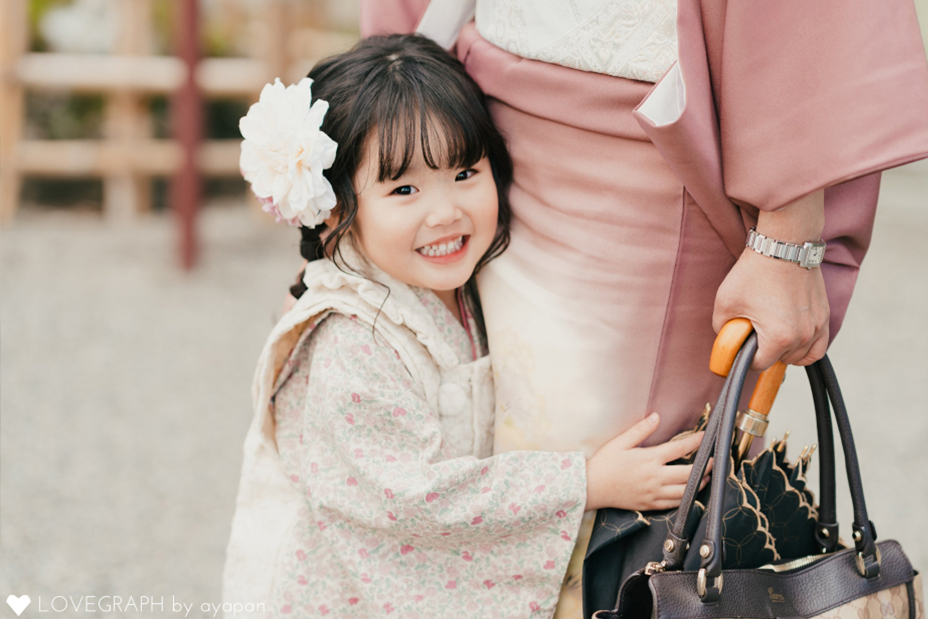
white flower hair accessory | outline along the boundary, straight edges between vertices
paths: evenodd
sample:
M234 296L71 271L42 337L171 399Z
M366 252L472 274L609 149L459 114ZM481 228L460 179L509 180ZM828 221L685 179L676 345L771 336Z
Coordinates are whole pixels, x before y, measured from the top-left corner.
M240 170L266 211L294 226L315 227L327 218L336 204L336 198L330 182L323 176L323 170L330 168L336 157L337 143L319 129L329 106L326 101L318 100L311 105L311 79L305 77L297 84L285 88L278 77L274 83L265 85L260 95L259 101L251 106L246 116L241 119L239 125L243 140L241 148Z

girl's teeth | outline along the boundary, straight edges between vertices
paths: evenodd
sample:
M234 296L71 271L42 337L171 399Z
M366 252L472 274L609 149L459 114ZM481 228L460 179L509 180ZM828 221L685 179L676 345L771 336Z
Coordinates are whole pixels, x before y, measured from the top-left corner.
M460 250L463 245L463 237L460 237L454 241L437 245L431 245L425 246L419 249L419 252L425 255L433 257L441 256L450 254Z

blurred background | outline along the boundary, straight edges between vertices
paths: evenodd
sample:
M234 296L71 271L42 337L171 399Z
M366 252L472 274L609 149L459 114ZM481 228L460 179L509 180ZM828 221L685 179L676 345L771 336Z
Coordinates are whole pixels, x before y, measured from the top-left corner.
M265 83L279 75L286 84L298 81L320 57L349 48L358 37L356 0L201 0L195 14L190 0L1 0L0 5L0 467L0 596L164 596L195 605L189 616L206 616L199 605L220 602L221 573L237 487L243 438L251 417L250 387L254 363L299 267L298 232L275 223L256 205L238 172L239 122ZM928 164L920 162L885 173L873 242L842 332L830 351L851 407L871 515L882 537L900 539L917 568L928 569L928 539L918 534L928 517L928 422L921 388L928 376ZM816 440L803 371L793 368L772 415L770 437L792 429L792 454ZM928 0L916 0L924 33L928 33ZM845 532L851 511L845 491L840 503ZM0 619L16 615L0 603ZM155 611L112 616L153 616Z

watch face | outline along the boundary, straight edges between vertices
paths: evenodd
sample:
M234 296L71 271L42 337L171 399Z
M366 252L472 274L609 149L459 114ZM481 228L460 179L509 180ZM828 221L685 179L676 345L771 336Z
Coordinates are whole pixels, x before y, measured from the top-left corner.
M825 246L813 246L810 250L809 255L806 261L812 264L819 264L822 262L825 250Z

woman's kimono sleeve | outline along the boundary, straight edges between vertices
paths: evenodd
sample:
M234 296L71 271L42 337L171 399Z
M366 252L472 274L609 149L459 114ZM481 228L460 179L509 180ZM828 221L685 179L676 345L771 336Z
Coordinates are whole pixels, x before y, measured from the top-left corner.
M879 171L928 157L928 65L912 0L778 0L771 2L703 0L707 46L719 116L723 175L726 193L736 203L771 211L814 191L825 188L825 226L822 237L829 244L823 271L832 312L830 331L833 337L840 327L856 281L858 269L869 246L879 190Z
M512 452L480 460L471 456L443 459L442 426L397 354L390 346L375 343L369 326L335 314L324 321L313 334L313 347L304 409L302 473L314 518L330 549L355 577L378 574L380 588L371 589L371 597L398 607L409 600L397 600L400 592L424 594L427 589L453 600L518 601L527 616L530 604L554 608L587 500L585 458L581 452Z
M912 0L779 0L772 2L701 1L706 43L719 118L724 182L729 198L765 210L774 210L811 192L928 156L928 65Z
M928 156L928 67L912 0L778 0L771 2L740 2L724 0L679 0L677 23L679 61L636 110L635 117L701 208L735 258L743 251L746 227L754 224L757 210L773 211L807 194L825 188L825 226L822 237L829 244L822 267L831 308L830 334L834 338L843 320L863 258L869 246L879 190L880 171ZM674 112L660 122L649 116L655 102Z

